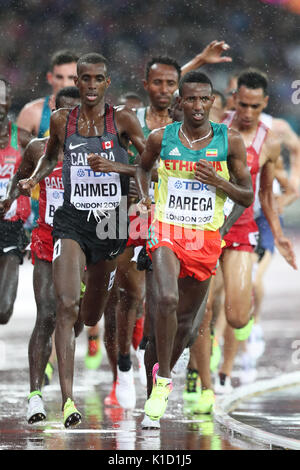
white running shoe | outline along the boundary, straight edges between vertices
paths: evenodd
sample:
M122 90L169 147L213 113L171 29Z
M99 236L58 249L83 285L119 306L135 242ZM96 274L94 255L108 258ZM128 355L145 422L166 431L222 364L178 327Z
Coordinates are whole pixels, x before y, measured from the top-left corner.
M41 396L37 395L35 395L29 399L28 403L27 416L27 420L29 424L32 424L46 419L46 414Z
M216 381L214 385L214 390L215 394L221 395L225 395L230 394L233 390L233 388L231 384L231 378L228 376L225 377L225 379L224 383L221 382L219 374L216 378Z
M245 384L243 385L249 384L255 382L256 378L257 378L258 372L256 368L250 368L246 370L242 370L239 375L240 380L241 384Z
M119 367L118 365L117 372L118 376L117 380L116 389L116 397L121 407L125 409L134 409L136 404L136 394L134 382L133 371L133 367L131 366L130 370L126 372L120 371Z
M247 342L247 351L251 356L254 360L258 360L261 357L264 352L265 348L265 343L263 330L260 324L254 324L250 335Z
M144 362L145 350L142 350L138 348L136 351L136 355L138 360L139 372L139 378L141 383L145 388L147 385L147 379L146 370Z
M142 428L144 429L148 429L152 428L156 429L160 429L160 421L158 420L151 420L151 418L145 414L144 417L143 421L141 423Z

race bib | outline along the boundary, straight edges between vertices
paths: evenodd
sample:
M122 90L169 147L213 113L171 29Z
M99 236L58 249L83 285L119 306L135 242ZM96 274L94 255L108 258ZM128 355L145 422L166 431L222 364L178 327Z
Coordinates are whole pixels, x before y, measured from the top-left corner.
M259 232L251 232L248 237L249 241L249 242L252 246L256 246L258 244L259 240Z
M6 194L7 187L9 180L9 178L1 178L0 181L0 200L5 198ZM8 212L5 214L4 219L4 220L8 220L16 215L17 209L17 200L14 200Z
M53 255L52 262L54 262L61 254L61 239L59 239L54 243L53 250Z
M9 179L10 178L1 178L0 181L0 199L1 199L5 198L6 194L7 187Z
M216 194L216 188L209 185L207 185L195 180L187 180L174 177L169 177L168 182L168 190L167 199L165 207L165 221L178 222L185 224L196 225L201 225L213 222L215 208Z
M46 188L46 201L45 220L46 224L53 226L53 220L54 214L57 208L61 206L63 204L64 192L63 190L59 190L54 188Z
M121 199L121 186L119 173L107 173L95 172L88 166L71 166L71 203L79 210L88 210L93 209L108 210L112 210L119 206Z

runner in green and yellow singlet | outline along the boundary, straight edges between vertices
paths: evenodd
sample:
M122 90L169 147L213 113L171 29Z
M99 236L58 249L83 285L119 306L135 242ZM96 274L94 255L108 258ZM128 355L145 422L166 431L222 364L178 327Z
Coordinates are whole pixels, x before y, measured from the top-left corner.
M253 201L253 192L251 180L246 160L246 149L239 133L209 121L209 112L214 100L211 81L205 74L192 72L185 75L181 81L179 89L181 106L184 114L183 122L169 125L150 134L137 171L136 180L141 199L139 206L141 212L149 210L151 201L148 195L149 182L152 168L156 161L160 160L158 172L159 176L158 191L154 222L151 227L147 250L152 259L157 292L154 333L149 343L145 358L148 380L148 399L145 405L145 418L142 424L145 427L155 427L165 411L169 394L172 390L171 371L174 365L188 343L194 328L198 329L201 319L197 313L206 296L210 281L221 252L221 238L219 230L224 221L223 206L227 196L239 204L248 207Z

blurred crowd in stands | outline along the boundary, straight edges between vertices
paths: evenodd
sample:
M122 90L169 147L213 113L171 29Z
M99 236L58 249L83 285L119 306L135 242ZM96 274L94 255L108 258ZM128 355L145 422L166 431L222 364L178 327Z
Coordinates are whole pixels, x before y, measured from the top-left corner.
M14 91L13 111L15 115L25 103L46 94L49 90L45 76L49 65L50 55L59 49L68 48L81 53L96 51L101 53L109 59L111 66L112 85L109 96L113 103L125 91L135 91L144 97L142 82L145 64L151 56L160 54L173 56L182 65L198 53L213 39L224 40L231 46L230 54L234 62L205 68L205 72L209 74L217 89L224 90L229 76L250 65L257 67L268 74L270 81L270 104L268 111L289 121L296 131L300 132L299 107L292 102L292 83L300 78L300 42L299 38L300 16L287 10L282 6L261 0L151 0L28 0L0 0L0 37L1 41L0 62L0 74L11 81Z

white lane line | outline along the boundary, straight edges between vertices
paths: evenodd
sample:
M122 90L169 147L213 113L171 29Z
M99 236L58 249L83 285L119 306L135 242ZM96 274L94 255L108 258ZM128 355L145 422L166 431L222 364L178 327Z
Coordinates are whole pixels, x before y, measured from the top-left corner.
M69 433L84 434L123 434L134 433L137 431L121 430L109 430L89 429L50 429L48 430L46 429L42 432L49 434Z
M272 446L280 447L286 449L300 450L300 440L274 434L255 427L240 422L229 416L228 413L234 411L239 402L251 396L300 384L300 373L298 372L281 375L273 379L259 381L253 384L236 388L229 397L217 398L214 409L214 419L234 434L235 433L245 436L255 441L259 441L269 445L272 449Z

